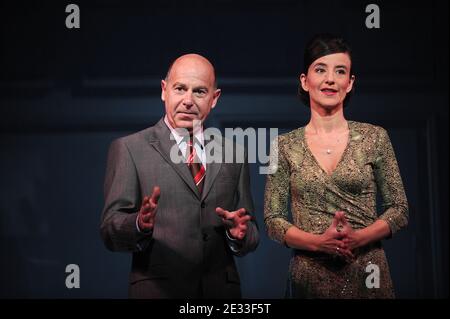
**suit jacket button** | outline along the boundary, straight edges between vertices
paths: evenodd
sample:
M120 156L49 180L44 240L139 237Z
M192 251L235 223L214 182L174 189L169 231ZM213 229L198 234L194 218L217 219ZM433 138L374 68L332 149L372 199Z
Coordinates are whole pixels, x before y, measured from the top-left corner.
M208 234L207 233L203 233L203 241L207 241L209 238Z
M205 202L202 202L201 204L201 208L205 208L206 206Z

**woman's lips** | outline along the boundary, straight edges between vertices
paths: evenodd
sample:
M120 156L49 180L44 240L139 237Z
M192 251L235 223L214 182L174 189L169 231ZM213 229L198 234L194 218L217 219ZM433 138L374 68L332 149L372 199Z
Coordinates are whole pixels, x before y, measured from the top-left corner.
M336 94L337 92L337 90L331 89L322 89L321 92L328 96L331 96Z

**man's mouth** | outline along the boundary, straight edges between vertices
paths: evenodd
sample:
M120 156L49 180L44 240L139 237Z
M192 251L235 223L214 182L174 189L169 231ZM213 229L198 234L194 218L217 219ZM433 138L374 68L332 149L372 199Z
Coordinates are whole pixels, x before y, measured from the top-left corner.
M198 114L194 112L176 112L181 115L191 116L195 116Z

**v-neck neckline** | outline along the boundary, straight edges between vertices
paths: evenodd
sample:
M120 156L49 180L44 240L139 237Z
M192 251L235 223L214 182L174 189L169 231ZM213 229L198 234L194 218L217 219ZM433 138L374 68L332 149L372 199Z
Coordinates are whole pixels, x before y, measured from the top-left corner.
M311 150L307 142L306 137L305 131L306 125L304 128L303 126L302 135L302 141L304 145L304 147L310 156L313 160L316 166L330 179L339 168L349 149L352 138L352 122L350 121L346 121L348 126L349 132L347 142L347 144L343 152L334 169L329 173L322 167L317 159Z

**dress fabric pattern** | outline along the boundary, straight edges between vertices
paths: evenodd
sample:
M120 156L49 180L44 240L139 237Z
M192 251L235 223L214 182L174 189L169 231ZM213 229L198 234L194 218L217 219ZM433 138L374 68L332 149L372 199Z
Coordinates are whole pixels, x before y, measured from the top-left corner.
M264 219L268 234L271 239L283 244L286 231L292 226L314 234L322 234L330 225L336 211L344 211L348 221L355 230L367 227L379 219L385 220L391 229L391 236L408 224L408 205L395 154L386 130L378 126L348 120L349 132L348 143L334 171L330 175L323 170L311 152L305 140L305 127L300 128L278 137L271 150L271 168L277 172L267 175L264 204ZM380 241L354 250L355 260L349 263L331 255L294 249L289 268L287 296L297 298L393 298L394 294L389 267ZM366 280L370 282L374 267L369 264L375 264L379 270L379 288L368 288ZM382 213L378 216L376 207L377 191L382 201ZM288 217L288 206L290 198L292 221Z

